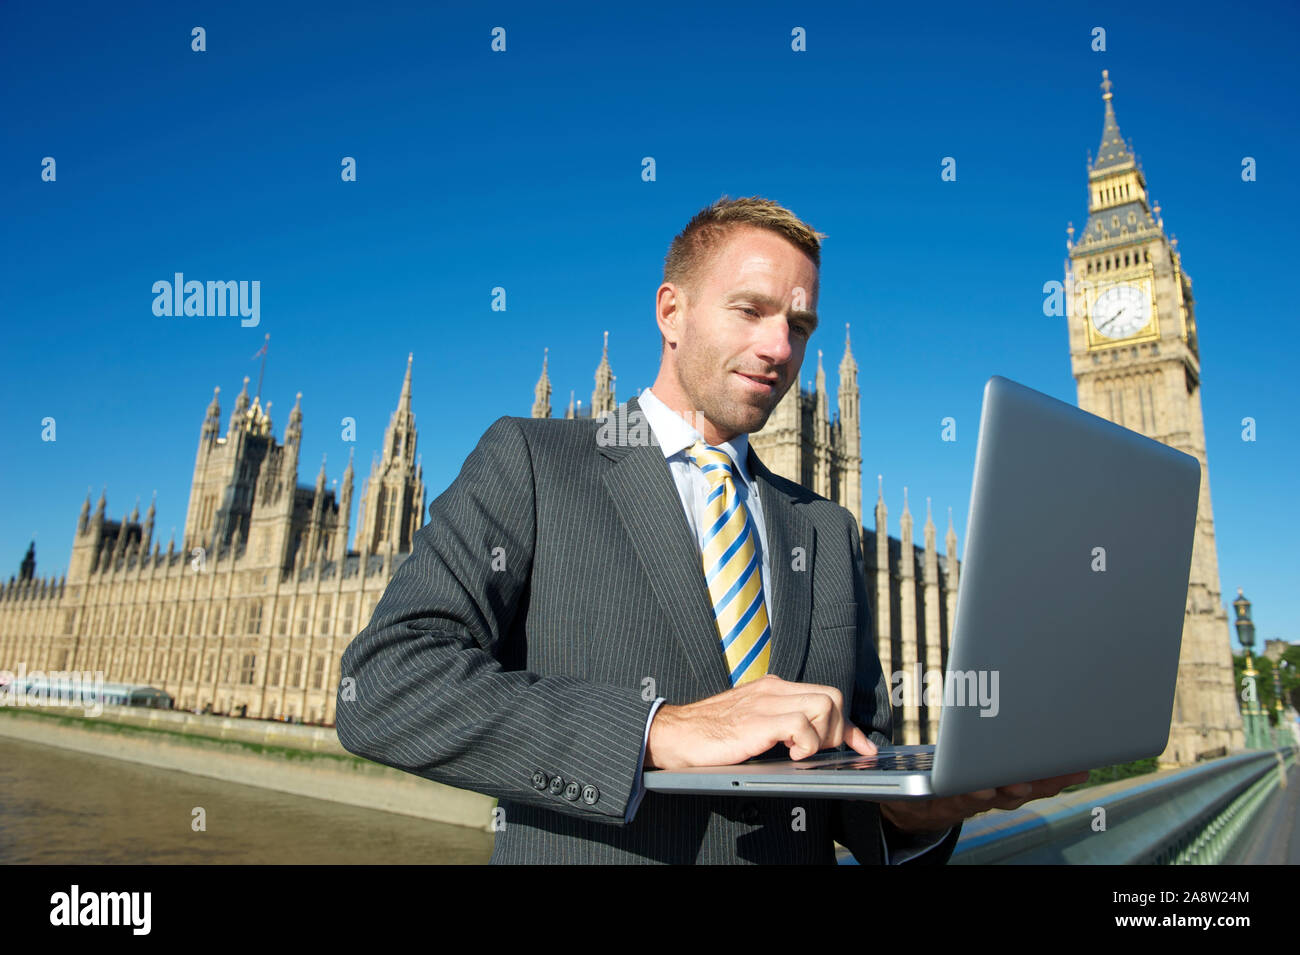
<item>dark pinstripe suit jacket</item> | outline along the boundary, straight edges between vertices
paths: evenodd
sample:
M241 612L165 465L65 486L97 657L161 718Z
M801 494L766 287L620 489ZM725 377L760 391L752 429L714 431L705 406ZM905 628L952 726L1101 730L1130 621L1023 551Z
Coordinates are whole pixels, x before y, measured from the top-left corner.
M650 709L657 694L674 705L692 702L730 688L699 556L665 459L633 397L616 411L613 425L587 419L498 418L487 430L451 486L431 504L431 521L415 533L411 554L396 571L368 624L343 652L340 675L355 680L355 700L341 689L335 715L339 741L354 754L450 785L497 796L504 811L504 828L497 832L492 862L833 863L835 838L864 863L882 862L878 805L862 801L646 794L631 824L624 822ZM850 511L768 471L751 449L748 463L762 501L769 549L775 626L769 670L784 679L837 686L851 702L851 719L881 745L891 740L891 710L870 627L859 531ZM956 830L942 845L919 857L918 863L946 863L959 834ZM891 830L891 846L908 838Z

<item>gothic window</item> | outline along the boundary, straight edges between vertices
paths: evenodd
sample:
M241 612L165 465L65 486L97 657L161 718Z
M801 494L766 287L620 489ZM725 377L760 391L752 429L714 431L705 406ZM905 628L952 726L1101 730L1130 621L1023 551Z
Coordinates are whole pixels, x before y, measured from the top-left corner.
M268 682L272 686L279 686L281 677L282 659L281 655L277 654L272 657Z
M313 669L312 682L313 689L319 689L323 688L324 682L325 655L318 654L315 658Z
M310 615L310 610L309 601L304 598L300 605L299 630L299 635L306 635L308 630Z
M321 607L321 617L319 625L319 632L322 634L328 634L331 629L331 601L329 597L323 597Z
M249 609L247 628L247 632L255 635L261 633L261 624L263 607L261 601L254 601L251 605Z
M255 676L256 654L244 654L243 657L240 676L240 683L250 685L254 683Z
M284 636L287 632L289 611L289 605L288 601L282 601L279 606L277 617L276 633Z
M291 659L289 675L289 686L293 688L298 688L302 686L303 668L303 656L300 654L294 654Z
M213 655L209 654L204 657L204 664L202 674L202 681L206 683L211 682L213 673L213 666L214 660Z
M187 657L184 675L184 680L188 682L194 679L197 658L197 654L192 653Z
M346 596L342 598L343 615L343 630L346 635L353 635L353 620L354 598L350 596Z

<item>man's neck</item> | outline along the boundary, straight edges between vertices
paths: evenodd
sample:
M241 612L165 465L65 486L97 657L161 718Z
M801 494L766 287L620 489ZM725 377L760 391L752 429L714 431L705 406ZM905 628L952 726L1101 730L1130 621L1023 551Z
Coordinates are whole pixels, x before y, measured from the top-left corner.
M664 387L661 381L647 389L662 403L698 431L708 444L716 446L729 441L733 441L744 432L725 433L721 431L699 410L691 407L689 400L678 390Z

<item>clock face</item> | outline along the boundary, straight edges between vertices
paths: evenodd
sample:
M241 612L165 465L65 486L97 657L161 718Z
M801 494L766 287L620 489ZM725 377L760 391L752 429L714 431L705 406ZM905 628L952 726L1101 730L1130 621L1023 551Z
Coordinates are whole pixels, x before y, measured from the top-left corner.
M1093 325L1099 334L1112 339L1123 339L1131 336L1148 324L1151 315L1150 302L1143 289L1130 285L1120 285L1109 288L1098 297L1092 308L1091 319Z

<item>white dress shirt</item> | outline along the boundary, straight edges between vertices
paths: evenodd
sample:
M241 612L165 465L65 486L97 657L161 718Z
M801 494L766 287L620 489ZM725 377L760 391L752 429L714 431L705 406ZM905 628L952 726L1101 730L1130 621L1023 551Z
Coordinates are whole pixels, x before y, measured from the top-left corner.
M702 525L711 484L703 472L684 452L704 436L647 388L638 396L638 403L664 455L680 497L686 518L701 554L704 546ZM747 457L749 445L748 434L741 433L730 440L713 446L727 453L732 459L734 480L737 495L748 510L758 536L757 548L761 563L761 573L764 601L770 626L774 629L774 613L767 544L761 500L748 471ZM631 821L646 791L642 779L642 769L651 721L666 698L658 697L648 715L640 760L636 776L637 784L629 803L626 821ZM947 831L933 843L897 849L891 854L882 828L881 835L887 864L898 864L931 849L947 836Z

